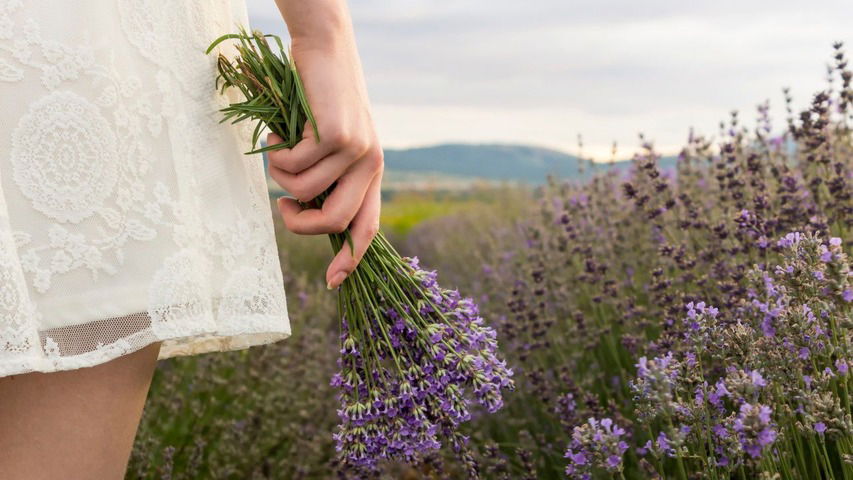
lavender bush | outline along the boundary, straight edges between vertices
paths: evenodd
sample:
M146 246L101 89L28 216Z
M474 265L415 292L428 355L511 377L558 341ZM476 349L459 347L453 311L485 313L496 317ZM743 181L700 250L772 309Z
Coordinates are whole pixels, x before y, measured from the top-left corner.
M784 132L774 133L766 104L761 104L755 129L743 128L736 113L721 127L716 146L707 138L692 134L673 171L663 170L651 143L635 158L630 173L611 171L581 186L553 182L538 195L540 218L522 225L526 247L517 252L517 267L526 273L494 287L511 289L510 315L501 327L524 379L519 388L540 401L535 413L562 424L561 433L532 423L518 426L540 436L540 476L560 477L553 459L563 449L571 478L626 476L630 478L850 478L851 433L848 369L852 296L848 259L851 225L850 73L840 45L836 47L828 90L816 94L810 107L796 116L786 94L789 118ZM611 448L586 435L590 419L612 418L630 446L617 462Z
M382 478L453 479L475 474L490 479L624 478L629 479L853 479L853 407L851 403L853 294L850 276L853 146L850 128L851 75L841 45L836 45L825 91L816 93L807 109L796 113L792 98L785 94L786 122L774 127L767 102L759 105L756 124L748 129L735 112L714 138L691 134L673 169L666 169L649 141L629 171L607 170L581 185L554 180L540 190L513 192L510 209L500 203L431 220L412 229L402 246L442 272L442 278L474 294L479 311L444 290L430 290L438 310L457 308L465 326L480 316L493 319L518 388L492 416L470 412L471 421L459 426L459 435L470 437L461 462L451 448L403 463L382 463L374 474ZM280 345L250 350L246 357L217 356L201 376L194 363L163 362L131 465L139 478L160 478L167 464L175 478L200 478L189 466L204 465L210 478L327 478L354 474L335 462L333 438L318 433L339 421L327 407L335 402L333 388L318 381L333 374L335 361L322 342L340 343L332 324L298 319L331 318L334 307L320 291L293 286L290 291L305 290L305 309L294 308L295 322L305 329ZM236 418L251 418L255 409L271 421L245 437L229 433ZM248 388L271 368L283 373L264 381L251 403L235 397L234 391ZM415 438L429 439L430 426L414 425ZM416 355L429 355L430 340L414 348ZM243 372L239 363L257 355L253 369ZM464 414L450 402L444 404L449 416ZM421 282L432 286L431 273L419 269ZM206 386L189 392L185 378ZM401 324L394 334L403 342L407 329ZM279 443L289 445L276 450L259 446ZM387 421L376 411L370 422Z

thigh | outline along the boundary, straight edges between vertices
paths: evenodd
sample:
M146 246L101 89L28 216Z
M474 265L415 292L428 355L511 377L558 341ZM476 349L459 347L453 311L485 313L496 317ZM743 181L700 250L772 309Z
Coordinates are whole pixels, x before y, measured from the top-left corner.
M53 373L32 373L0 378L0 471L4 480L53 480L57 479L90 480L110 480L123 478L155 366L160 346L160 342L97 366Z

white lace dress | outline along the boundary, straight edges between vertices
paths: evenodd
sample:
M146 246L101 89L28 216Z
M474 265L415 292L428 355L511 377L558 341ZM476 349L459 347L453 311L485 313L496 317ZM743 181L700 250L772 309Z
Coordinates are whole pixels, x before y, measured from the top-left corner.
M237 349L280 340L291 334L262 159L242 154L250 148L250 126L221 124L218 109L238 98L221 96L214 87L215 57L203 52L212 39L248 23L244 0L0 0L0 376L36 371L47 372L97 365L161 340L160 358ZM221 51L233 56L232 44Z

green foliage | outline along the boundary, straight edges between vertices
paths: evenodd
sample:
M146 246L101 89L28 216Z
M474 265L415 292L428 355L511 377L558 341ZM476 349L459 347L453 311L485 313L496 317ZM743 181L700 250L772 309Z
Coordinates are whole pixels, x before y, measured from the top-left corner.
M519 212L523 204L519 202L511 204L512 199L519 198L520 189L508 188L479 187L475 186L465 192L453 191L425 191L393 192L388 194L382 208L381 221L383 228L398 235L406 235L416 226L426 221L466 212L474 212L500 210L506 212L506 218Z
M215 40L207 49L208 54L224 41L236 39L238 56L232 60L222 54L217 56L218 75L216 81L223 94L228 87L238 89L244 96L243 101L231 104L221 110L223 118L219 123L231 120L232 124L247 120L255 121L252 141L253 147L258 144L261 134L265 127L282 137L282 143L254 149L246 154L260 153L283 148L291 148L301 140L305 124L310 121L313 127L315 141L319 142L319 132L294 63L290 62L280 38L274 35L265 35L258 31L246 32L241 25L238 34L226 34ZM274 39L278 47L278 54L274 53L267 42L268 37Z

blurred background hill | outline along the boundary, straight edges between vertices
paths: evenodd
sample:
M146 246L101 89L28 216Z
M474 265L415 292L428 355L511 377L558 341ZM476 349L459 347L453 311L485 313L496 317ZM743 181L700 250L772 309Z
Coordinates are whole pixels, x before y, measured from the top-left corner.
M428 146L398 149L385 148L385 174L383 180L383 189L392 191L411 190L458 190L470 188L474 184L485 185L508 184L533 186L543 184L550 174L565 180L587 180L596 173L610 168L625 170L630 169L630 160L619 160L612 162L591 162L561 151L537 146L518 144L476 143L448 143ZM658 165L665 171L675 166L676 157L663 157ZM276 195L282 193L277 185L270 181L270 191Z

